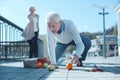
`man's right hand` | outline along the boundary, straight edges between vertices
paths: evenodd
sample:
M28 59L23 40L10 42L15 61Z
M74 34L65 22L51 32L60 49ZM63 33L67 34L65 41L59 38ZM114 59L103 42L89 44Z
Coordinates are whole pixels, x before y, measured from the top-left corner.
M71 63L75 63L76 65L80 65L79 57L76 55L74 55L66 59L69 59Z

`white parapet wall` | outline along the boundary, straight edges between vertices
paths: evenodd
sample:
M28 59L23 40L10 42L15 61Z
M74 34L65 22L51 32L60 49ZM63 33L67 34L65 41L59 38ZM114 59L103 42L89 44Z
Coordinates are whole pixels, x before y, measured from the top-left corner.
M120 37L118 37L118 54L120 57Z
M120 57L120 3L116 6L115 10L117 17L118 29L118 54Z

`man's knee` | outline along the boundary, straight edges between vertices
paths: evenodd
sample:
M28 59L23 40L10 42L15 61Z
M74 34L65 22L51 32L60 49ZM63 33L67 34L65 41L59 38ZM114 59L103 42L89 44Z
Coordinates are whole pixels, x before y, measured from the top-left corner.
M89 50L91 46L91 40L89 39L85 39L87 40L83 42L86 50Z
M90 49L92 44L91 45L91 40L89 40L88 43L87 47L89 48L87 49Z
M80 35L83 42L86 48L90 49L91 45L91 40L88 38L82 35Z

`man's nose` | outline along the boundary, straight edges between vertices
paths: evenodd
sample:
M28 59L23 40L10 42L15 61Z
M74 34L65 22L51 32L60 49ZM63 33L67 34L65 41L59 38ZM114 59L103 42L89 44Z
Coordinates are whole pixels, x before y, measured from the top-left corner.
M55 30L52 28L49 29L53 32Z

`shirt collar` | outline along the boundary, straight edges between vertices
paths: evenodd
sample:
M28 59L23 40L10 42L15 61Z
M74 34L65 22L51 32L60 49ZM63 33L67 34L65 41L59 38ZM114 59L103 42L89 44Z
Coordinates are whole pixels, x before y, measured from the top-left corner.
M58 32L56 33L60 34L65 28L65 25L63 21L61 22L61 26Z

